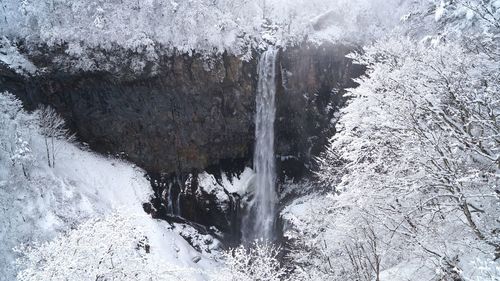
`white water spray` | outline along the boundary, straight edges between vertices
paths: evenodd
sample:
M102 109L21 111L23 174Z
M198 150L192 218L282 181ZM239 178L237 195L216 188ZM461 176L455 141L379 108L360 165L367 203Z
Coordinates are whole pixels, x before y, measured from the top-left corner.
M254 158L254 169L256 173L255 188L254 196L248 208L248 213L244 219L243 239L247 242L251 242L256 239L260 239L272 241L274 237L275 221L276 215L275 207L277 200L277 196L275 188L276 178L274 147L274 126L276 111L275 102L276 86L275 82L277 49L270 49L263 53L260 59L258 67L258 73L259 77L256 98L256 115L255 119L256 129L255 135L256 139Z

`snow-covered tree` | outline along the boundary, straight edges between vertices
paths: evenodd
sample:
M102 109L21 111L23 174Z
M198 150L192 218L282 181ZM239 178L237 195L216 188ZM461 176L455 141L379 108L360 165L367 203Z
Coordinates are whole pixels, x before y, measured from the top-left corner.
M441 1L451 11L433 18L430 26L447 33L407 37L405 32L397 31L365 49L364 53L352 57L369 68L367 76L359 80L360 86L350 92L350 100L337 125L337 131L323 157L319 158L320 170L318 174L321 184L332 187L331 194L325 198L313 198L315 207L294 222L297 228L287 235L293 237L296 251L290 255L297 263L297 280L301 280L305 272L324 280L399 280L421 280L422 276L444 280L474 280L492 273L481 275L469 265L471 260L496 261L500 258L500 214L499 137L500 93L498 28L480 15L458 17L459 7L466 9L465 5L452 7ZM389 278L392 268L398 268L396 277ZM464 34L475 34L464 39ZM475 1L479 5L487 2Z
M29 177L29 171L35 160L32 151L29 141L30 125L32 119L29 115L25 113L22 107L22 103L13 95L7 92L0 93L0 109L0 157L4 157L11 160L12 168L20 167L25 177Z
M71 142L74 141L74 134L71 134L67 128L64 120L53 108L49 106L45 106L38 109L35 113L36 114L40 132L43 137L45 142L47 162L49 167L55 167L55 160L57 155L60 150L62 143L59 141L63 140L67 142Z
M1 135L0 142L3 153L9 153L14 150L14 143L16 131L18 127L17 122L18 118L23 112L22 104L15 96L8 92L2 92L0 95L0 126L2 129L0 132Z
M11 154L11 159L14 165L19 165L21 168L25 177L29 178L29 171L31 167L35 161L31 148L28 142L25 140L18 134L16 138L15 147L15 151L14 149L12 156Z
M25 256L17 261L22 269L16 279L22 281L65 280L157 280L183 280L179 273L180 269L163 262L153 255L152 251L157 250L151 248L144 233L131 222L132 219L116 213L103 219L92 219L82 224L77 228L49 242L20 247L18 250Z
M224 267L213 273L211 273L211 280L218 281L231 281L235 280L244 281L276 281L285 280L285 270L282 268L278 259L279 250L273 246L265 243L260 243L257 241L247 248L240 246L229 250L223 253Z
M316 0L307 1L297 0L238 1L230 0L204 1L200 0L182 1L148 1L126 0L96 1L74 0L35 1L2 0L4 20L0 22L0 32L12 40L22 39L27 51L41 44L51 47L62 48L72 60L72 67L88 70L100 69L111 70L122 62L108 58L110 50L118 57L122 51L132 51L126 56L134 55L130 63L135 70L141 71L146 62L154 63L159 55L177 53L200 53L204 55L219 55L225 52L239 56L246 61L252 57L252 51L265 42L283 46L298 44L306 40L316 43L326 41L360 41L370 38L378 37L397 22L398 18L396 11L400 5L400 0L340 0L336 1ZM67 62L65 56L59 56L53 61L63 63ZM273 33L269 32L267 23L273 25Z

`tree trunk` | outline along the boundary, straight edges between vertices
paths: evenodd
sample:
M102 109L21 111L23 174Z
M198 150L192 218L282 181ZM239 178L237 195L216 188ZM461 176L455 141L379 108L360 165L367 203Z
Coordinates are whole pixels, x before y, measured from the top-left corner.
M54 141L54 137L52 137L51 140L52 156L52 166L54 169L55 165L55 150Z
M47 156L48 166L51 167L50 155L49 146L48 142L47 137L44 137L45 141L46 149Z

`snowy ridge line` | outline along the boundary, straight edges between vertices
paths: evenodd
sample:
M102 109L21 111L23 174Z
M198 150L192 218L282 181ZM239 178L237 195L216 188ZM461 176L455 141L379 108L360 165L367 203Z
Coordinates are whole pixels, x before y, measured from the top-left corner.
M184 54L222 54L226 52L246 60L252 59L252 50L265 49L266 45L284 46L297 44L304 41L317 42L361 41L379 35L396 24L399 18L389 11L389 7L398 7L398 0L358 0L354 1L342 0L336 1L314 0L308 1L292 0L244 1L223 0L215 1L151 1L119 0L91 2L82 0L73 1L61 0L55 2L6 0L3 3L4 18L0 22L0 32L12 40L20 38L27 43L28 49L36 50L36 45L45 44L49 47L67 46L65 52L75 59L74 67L85 70L93 66L88 63L93 60L101 60L100 55L94 56L93 51L100 48L108 52L113 51L117 46L135 53L143 54L142 61L154 61L159 57L158 49L174 51Z

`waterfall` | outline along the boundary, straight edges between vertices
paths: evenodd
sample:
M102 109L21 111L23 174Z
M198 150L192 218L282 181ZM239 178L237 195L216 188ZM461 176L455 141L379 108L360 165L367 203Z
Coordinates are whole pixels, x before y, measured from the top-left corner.
M260 239L272 241L274 237L275 221L276 215L275 206L277 202L277 196L275 188L276 178L274 147L274 126L276 111L275 102L276 86L275 82L277 50L271 48L263 53L260 59L258 67L258 86L256 96L256 110L255 123L256 127L255 134L256 139L254 157L254 169L256 173L255 180L255 188L254 195L247 209L247 214L244 218L243 224L243 241L250 242L256 239Z
M181 197L182 191L180 187L179 188L179 193L177 195L176 205L175 208L176 206L174 213L174 215L181 216Z
M173 206L173 202L172 195L173 197L172 190L172 183L169 183L168 186L167 206L167 210L168 214L173 214L174 211Z

